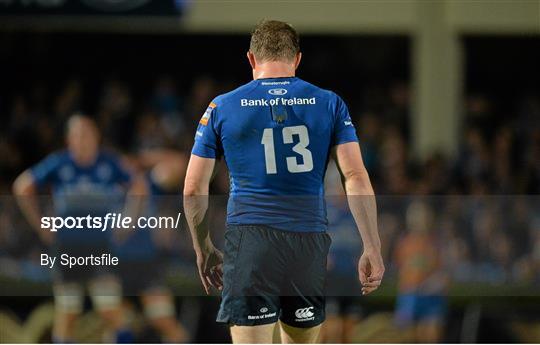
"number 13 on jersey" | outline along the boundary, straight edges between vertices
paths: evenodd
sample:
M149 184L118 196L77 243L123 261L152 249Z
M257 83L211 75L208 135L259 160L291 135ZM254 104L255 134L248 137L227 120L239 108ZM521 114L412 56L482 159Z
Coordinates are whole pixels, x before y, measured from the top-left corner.
M286 159L287 170L291 173L299 173L313 171L313 161L311 152L307 148L310 142L307 127L303 125L296 126L284 127L282 130L283 144L294 144L293 136L297 134L299 142L292 147L292 151L302 156L302 163L298 163L298 157L294 156L287 156ZM266 174L276 174L277 172L273 128L265 128L263 132L261 143L264 147L266 170Z

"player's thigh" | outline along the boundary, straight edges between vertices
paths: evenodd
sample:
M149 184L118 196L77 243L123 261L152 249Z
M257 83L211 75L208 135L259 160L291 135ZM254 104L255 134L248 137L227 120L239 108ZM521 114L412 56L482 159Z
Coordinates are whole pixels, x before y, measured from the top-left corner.
M289 263L291 269L287 276L286 282L287 286L280 297L281 311L280 320L287 325L296 328L312 328L322 323L325 319L325 295L326 261L330 240L327 234L321 233L312 233L308 234L298 234L289 237L290 247L299 249L294 253L292 259Z
M274 330L276 326L276 323L272 323L270 324L261 325L253 326L231 326L230 330L233 343L238 344L249 344L272 343L273 341Z
M283 255L276 247L276 230L271 230L262 226L229 226L225 235L223 274L224 287L222 293L222 299L217 318L217 322L240 326L257 326L276 323L280 314L280 302L281 282L287 268L284 264Z
M320 333L321 329L321 324L313 327L305 328L300 328L291 326L284 323L280 322L281 333L281 337L282 343L291 344L295 344L299 343L303 344L310 343L315 343L319 342Z

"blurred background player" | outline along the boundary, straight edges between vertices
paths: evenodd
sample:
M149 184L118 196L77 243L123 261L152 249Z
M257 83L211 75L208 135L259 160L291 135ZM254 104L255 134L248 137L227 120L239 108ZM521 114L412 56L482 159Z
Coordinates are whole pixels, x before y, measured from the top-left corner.
M100 134L95 122L89 117L78 114L68 119L66 132L67 150L56 152L21 174L16 180L13 187L19 205L27 220L34 228L42 240L49 246L53 255L66 253L72 256L85 256L111 252L111 231L98 229L59 229L56 233L40 227L41 217L44 213L39 202L38 193L45 193L50 188L54 206L54 215L64 217L86 217L87 215L104 217L108 213L120 212L127 192L134 195L143 193L145 188L143 183L122 167L117 157L100 149ZM131 335L125 326L121 305L121 285L112 270L97 266L85 266L78 269L61 266L57 261L53 278L55 301L55 319L53 333L53 342L67 342L74 341L73 336L74 325L84 306L84 288L88 287L94 308L103 319L105 328L113 334L115 342L129 342L133 340Z
M169 229L152 229L148 227L125 231L115 239L115 252L120 259L119 270L125 294L139 296L148 325L157 332L162 342L169 343L183 343L189 341L189 335L176 318L176 309L172 293L167 287L164 279L166 264L163 260L165 246L171 242ZM143 171L148 192L143 216L171 215L180 201L176 198L172 199L166 195L177 194L183 179L188 158L183 154L174 150L158 149L146 150L131 161L135 169ZM127 312L129 312L133 305L127 304ZM137 338L145 339L143 334Z
M415 341L426 343L435 343L441 341L443 334L443 328L446 311L447 295L446 289L447 281L442 264L439 247L433 234L434 220L433 211L430 206L423 202L415 201L407 208L406 219L408 232L396 247L396 260L398 271L398 291L395 319L398 326L404 328L412 328Z

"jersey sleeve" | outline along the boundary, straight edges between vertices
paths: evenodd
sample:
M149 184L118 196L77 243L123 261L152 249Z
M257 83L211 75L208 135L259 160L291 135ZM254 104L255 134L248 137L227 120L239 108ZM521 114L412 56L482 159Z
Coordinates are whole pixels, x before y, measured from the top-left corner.
M192 150L192 154L205 158L212 158L217 159L222 155L222 151L220 137L216 129L217 105L213 102L211 102L199 122L195 137L194 145Z
M30 172L34 180L34 184L39 188L42 188L54 182L55 177L56 179L56 174L61 164L61 159L60 154L56 153L48 156L37 164L30 168Z
M356 130L353 124L347 107L344 101L340 97L336 95L337 100L336 103L336 110L334 127L333 140L333 146L350 142L358 142L358 138L356 134Z

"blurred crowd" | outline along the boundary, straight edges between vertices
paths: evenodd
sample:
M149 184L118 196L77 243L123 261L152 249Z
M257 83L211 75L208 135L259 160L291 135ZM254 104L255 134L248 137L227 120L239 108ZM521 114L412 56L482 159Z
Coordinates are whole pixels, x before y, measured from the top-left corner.
M410 91L407 83L395 82L375 97L347 99L361 142L364 159L378 194L402 195L411 194L465 194L470 195L503 194L538 194L540 190L540 99L532 97L518 101L511 115L501 116L495 112L493 102L486 95L474 94L466 97L464 127L461 133L459 152L455 158L436 153L424 160L417 160L411 153L411 132L409 123ZM0 177L0 192L8 193L13 176L63 145L65 120L76 111L85 110L87 102L92 104L92 115L101 127L104 145L124 153L136 153L147 149L167 148L190 152L195 127L201 114L214 96L231 89L233 85L220 83L209 77L199 77L187 92L178 91L174 79L163 77L157 79L151 93L144 95L135 95L127 83L113 79L106 82L97 90L89 90L78 80L69 80L55 93L45 85L37 83L24 94L17 94L11 99L2 99L8 113L3 115L5 125L0 128ZM225 193L228 186L220 186L219 191ZM90 101L86 91L95 96Z

